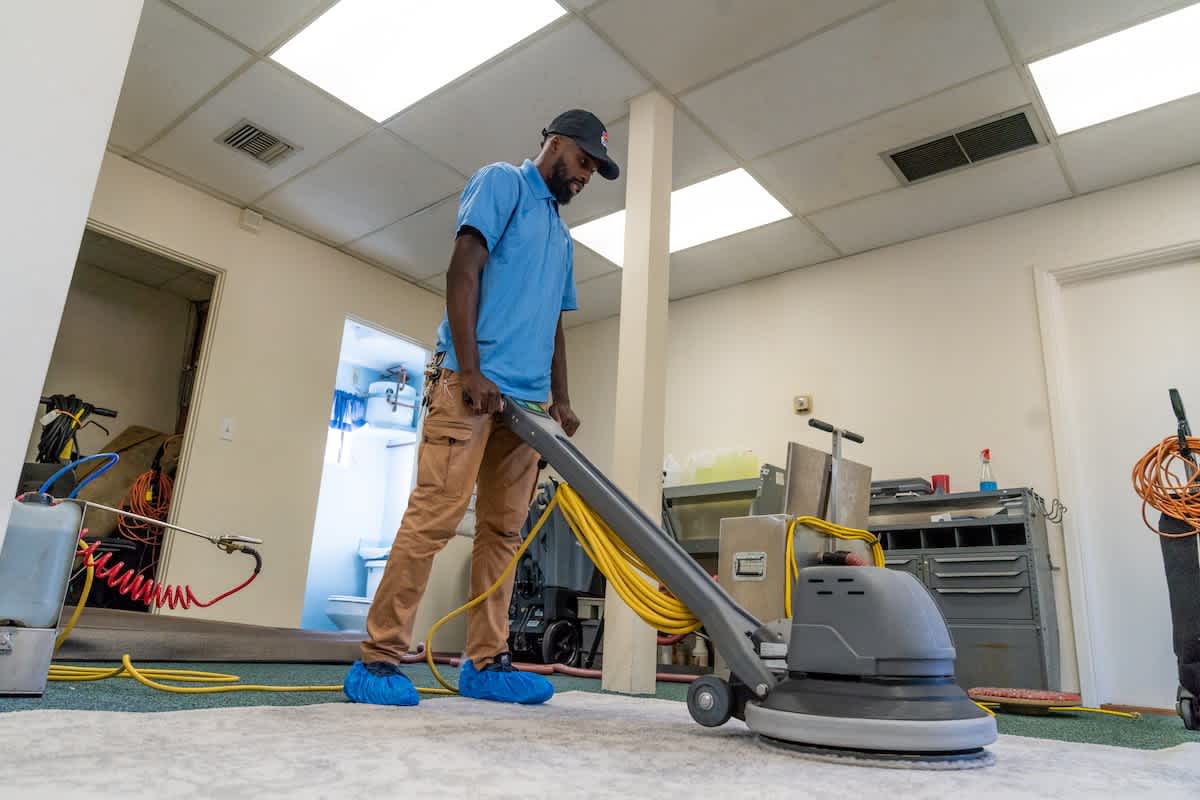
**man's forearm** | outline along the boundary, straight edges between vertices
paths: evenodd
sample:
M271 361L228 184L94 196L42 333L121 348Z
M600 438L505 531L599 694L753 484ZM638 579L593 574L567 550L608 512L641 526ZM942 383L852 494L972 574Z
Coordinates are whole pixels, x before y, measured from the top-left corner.
M478 373L479 369L479 357L476 333L478 311L480 274L487 257L487 249L473 236L468 235L457 238L447 278L447 314L460 374Z
M551 369L551 389L554 402L570 405L567 370L565 337L560 316L555 337L555 344Z

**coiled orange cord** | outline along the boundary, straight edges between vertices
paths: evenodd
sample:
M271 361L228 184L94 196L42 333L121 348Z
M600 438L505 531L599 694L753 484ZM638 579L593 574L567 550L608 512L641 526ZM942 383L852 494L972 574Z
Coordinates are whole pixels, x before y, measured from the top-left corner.
M147 471L138 476L131 487L124 505L130 512L153 519L165 520L170 507L173 489L173 483L170 477L164 472ZM157 545L161 536L159 528L126 516L118 516L117 527L120 534L127 539L149 545Z
M1195 535L1200 531L1200 467L1181 454L1179 436L1169 436L1148 451L1137 463L1132 471L1133 489L1142 500L1142 518L1148 528L1161 536L1172 538L1182 538ZM1147 505L1166 515L1189 524L1193 530L1181 533L1164 533L1151 524L1147 516ZM1200 454L1200 438L1187 437L1187 447L1193 453Z

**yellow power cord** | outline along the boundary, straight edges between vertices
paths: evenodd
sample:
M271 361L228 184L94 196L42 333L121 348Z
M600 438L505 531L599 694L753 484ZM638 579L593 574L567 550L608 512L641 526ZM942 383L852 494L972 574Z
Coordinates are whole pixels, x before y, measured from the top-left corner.
M560 484L555 494L500 576L481 594L438 620L430 629L425 641L426 662L440 687L418 687L417 692L436 695L456 695L458 690L441 675L434 660L433 638L445 623L477 606L503 585L556 507L560 509L584 551L629 607L654 629L673 635L693 633L703 625L677 598L660 590L661 580L579 496L568 484ZM52 681L92 681L118 677L131 678L151 688L174 693L210 693L244 691L290 692L342 692L342 685L284 686L235 683L240 679L233 675L189 670L155 669L140 670L134 667L128 654L123 654L121 667L113 668L52 665L47 678ZM877 539L868 532L836 525L814 517L799 517L789 525L787 546L790 556L788 560L787 605L789 616L791 607L791 578L799 572L792 551L793 534L796 524L804 524L838 538L870 542L877 566L883 566L883 555ZM85 565L87 575L81 598L56 641L56 650L70 634L82 613L94 579L93 563L90 557ZM208 683L221 685L190 687L163 684L159 679L185 683Z
M869 531L838 525L814 516L799 516L790 521L787 530L785 548L787 554L785 582L785 612L788 619L793 617L792 588L794 581L798 579L799 567L795 557L794 536L797 526L804 525L826 535L843 540L862 541L869 545L875 567L885 567L885 555L877 537Z

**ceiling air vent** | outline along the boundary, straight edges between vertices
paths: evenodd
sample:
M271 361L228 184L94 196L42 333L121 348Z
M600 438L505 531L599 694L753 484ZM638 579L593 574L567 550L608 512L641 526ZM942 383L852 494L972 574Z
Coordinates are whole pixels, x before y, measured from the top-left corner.
M884 160L904 183L912 183L1002 155L1015 152L1044 143L1045 139L1030 106L989 118L965 128L882 154Z
M294 145L248 121L243 119L219 137L218 141L253 158L257 161L272 166L280 162L299 149Z

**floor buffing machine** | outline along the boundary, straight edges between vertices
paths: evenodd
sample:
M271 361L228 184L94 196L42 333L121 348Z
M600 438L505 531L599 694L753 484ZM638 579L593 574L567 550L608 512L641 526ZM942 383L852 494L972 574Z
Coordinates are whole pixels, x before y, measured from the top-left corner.
M954 768L988 765L993 760L985 748L998 736L994 718L969 699L954 678L955 652L944 618L927 591L912 575L874 567L816 566L799 569L793 592L794 614L788 629L769 628L740 606L698 563L580 453L542 405L506 398L502 416L506 425L537 452L697 618L731 670L728 681L709 674L690 684L686 707L699 724L716 728L736 716L767 743L825 757ZM18 501L14 517L21 533L15 537L12 522L0 558L0 574L15 577L8 587L0 585L0 626L6 618L19 624L0 627L0 675L17 666L40 695L53 648L57 623L81 523L81 504L55 502L43 496ZM254 553L241 536L212 541L220 547Z
M729 682L714 676L699 677L689 688L688 708L695 722L715 728L736 717L769 743L817 754L962 766L978 765L991 760L985 748L997 738L995 718L970 700L954 679L955 651L944 618L926 589L910 574L872 567L816 566L801 569L794 591L795 607L789 635L769 628L743 609L701 566L579 452L542 405L507 399L502 415L508 427L540 454L698 619L731 668Z

